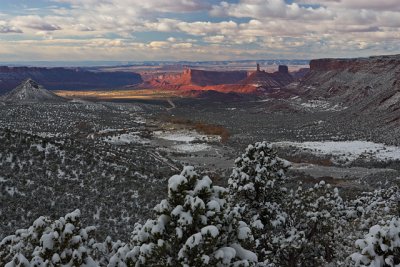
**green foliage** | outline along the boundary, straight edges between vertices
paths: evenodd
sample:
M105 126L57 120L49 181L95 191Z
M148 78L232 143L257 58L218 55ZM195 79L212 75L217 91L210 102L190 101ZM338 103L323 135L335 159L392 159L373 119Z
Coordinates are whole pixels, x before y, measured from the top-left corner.
M168 197L155 207L156 219L149 220L143 225L137 224L133 233L131 241L131 250L125 256L127 266L249 266L256 262L256 255L244 248L252 242L251 231L244 222L240 221L239 214L230 208L226 199L227 189L213 185L211 180L207 176L200 178L192 167L185 167L181 174L172 176L169 180L168 191ZM118 258L125 257L122 254L112 260L116 262L122 262Z

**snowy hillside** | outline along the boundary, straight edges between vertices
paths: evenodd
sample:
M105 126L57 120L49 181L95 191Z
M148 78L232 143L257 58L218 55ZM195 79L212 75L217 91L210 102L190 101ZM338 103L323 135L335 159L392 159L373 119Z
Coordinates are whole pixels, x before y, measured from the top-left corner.
M51 92L47 90L37 83L31 79L28 79L23 82L17 87L3 97L3 101L10 102L58 102L67 101L63 98L58 96Z

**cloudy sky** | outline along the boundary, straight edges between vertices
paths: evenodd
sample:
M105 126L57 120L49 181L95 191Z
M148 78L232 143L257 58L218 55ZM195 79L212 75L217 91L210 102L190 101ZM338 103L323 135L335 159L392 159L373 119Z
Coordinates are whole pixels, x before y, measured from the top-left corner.
M116 60L120 61L165 60L226 60L249 59L306 59L322 57L350 57L400 53L400 0L231 0L227 1L207 0L0 0L0 61L69 60Z

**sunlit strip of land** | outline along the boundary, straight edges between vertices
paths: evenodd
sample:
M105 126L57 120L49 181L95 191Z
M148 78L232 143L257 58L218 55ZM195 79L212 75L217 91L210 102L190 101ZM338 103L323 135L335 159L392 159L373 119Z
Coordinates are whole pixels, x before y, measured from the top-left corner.
M143 89L139 90L108 90L86 91L79 91L65 90L55 91L56 94L62 97L73 99L93 99L104 100L123 99L132 100L136 99L163 100L173 97L181 97L177 91L171 90L165 90Z

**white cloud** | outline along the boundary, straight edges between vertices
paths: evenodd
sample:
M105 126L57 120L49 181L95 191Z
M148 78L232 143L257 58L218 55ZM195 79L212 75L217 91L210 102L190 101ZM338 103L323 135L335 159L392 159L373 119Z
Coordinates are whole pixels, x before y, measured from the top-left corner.
M299 6L297 3L288 4L283 0L241 0L237 3L232 3L222 2L218 5L214 5L210 13L211 15L225 17L223 16L229 17L231 16L241 18L274 19L272 18L297 19L317 20L330 19L333 15L330 11L323 7L313 8L307 8Z
M359 10L364 9L380 11L386 10L387 11L391 11L395 10L400 11L400 5L398 0L378 0L380 1L372 0L298 0L295 2L302 4L310 4L323 5L335 8L350 8Z
M20 27L33 29L43 31L50 31L61 30L60 26L47 21L43 18L39 16L35 15L30 15L26 16L18 16L12 19L12 23Z
M0 14L0 33L17 33L25 39L14 43L2 40L2 46L7 46L8 51L27 50L14 53L19 57L28 56L40 57L40 52L44 56L56 58L62 56L52 52L54 48L63 49L79 59L91 59L105 57L140 59L193 59L197 58L212 59L259 57L263 58L284 56L290 58L328 56L353 56L389 51L400 52L400 45L397 41L400 37L400 9L397 0L368 1L364 0L297 0L289 4L282 0L240 0L227 2L221 1L210 5L210 0L52 0L69 4L65 7L53 6L39 12L33 10L29 11L32 15L24 15ZM138 32L152 32L142 36ZM203 14L209 14L212 18Z
M177 44L172 44L172 46L170 47L179 49L192 48L193 46L193 44L191 43L175 43Z
M24 32L20 29L16 27L7 25L0 25L0 33L22 33Z
M224 35L216 35L212 36L208 36L203 38L204 41L212 43L222 43L225 39L226 41L226 39Z
M150 42L148 46L151 48L156 49L160 49L170 47L170 43L165 41L153 41L151 42Z
M55 0L58 2L64 3L68 3L72 5L76 8L92 8L96 9L97 6L101 6L107 8L114 9L125 9L141 11L141 12L145 11L166 13L169 12L188 12L193 11L206 10L210 8L210 4L205 0L145 0L147 1L139 0ZM138 11L133 13L139 13Z

